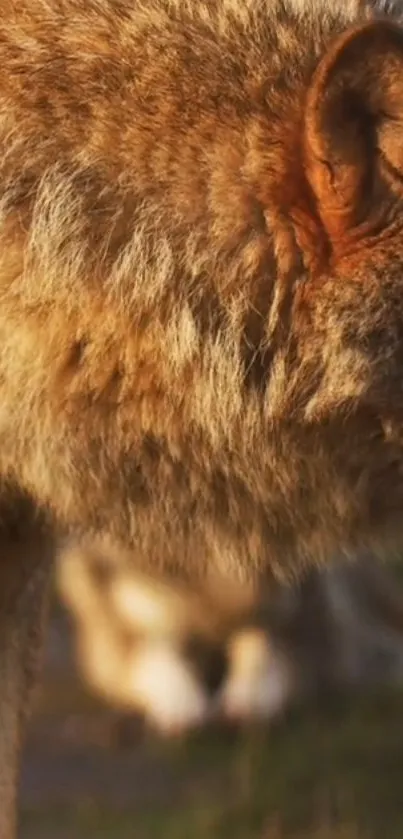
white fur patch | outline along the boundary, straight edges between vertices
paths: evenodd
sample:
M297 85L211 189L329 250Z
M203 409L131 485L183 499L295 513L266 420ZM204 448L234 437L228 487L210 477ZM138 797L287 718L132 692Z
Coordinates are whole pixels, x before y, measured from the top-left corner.
M182 658L179 651L165 643L146 644L136 657L131 677L133 694L139 698L139 702L151 723L163 733L170 734L179 733L191 728L203 725L207 721L209 714L209 699L187 664Z
M263 633L255 630L239 633L232 643L230 653L230 672L222 691L220 698L222 713L228 718L240 720L250 720L269 719L281 712L286 705L293 691L293 682L290 669L282 655L271 646Z
M110 597L117 614L127 628L131 628L136 632L159 632L166 633L174 631L177 624L177 616L175 612L176 600L163 588L159 587L151 581L146 579L142 580L139 576L132 578L128 575L119 574L110 587Z

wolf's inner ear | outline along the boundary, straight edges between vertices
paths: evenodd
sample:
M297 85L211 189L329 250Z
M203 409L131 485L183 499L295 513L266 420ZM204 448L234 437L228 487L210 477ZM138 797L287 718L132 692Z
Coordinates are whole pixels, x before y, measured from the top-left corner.
M319 65L314 75L308 95L305 116L305 163L308 178L317 200L319 213L331 240L339 239L378 212L385 196L395 192L403 194L403 29L391 21L378 20L346 33L335 41Z

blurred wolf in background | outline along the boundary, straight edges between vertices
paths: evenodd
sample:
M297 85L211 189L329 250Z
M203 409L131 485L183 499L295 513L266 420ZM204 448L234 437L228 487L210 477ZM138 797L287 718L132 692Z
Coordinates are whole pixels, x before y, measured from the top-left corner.
M137 554L124 551L106 539L68 543L59 557L56 579L58 594L72 616L78 668L88 685L108 703L125 713L140 713L159 733L176 734L217 720L244 723L273 720L293 703L346 689L364 689L384 684L403 684L403 592L390 571L368 555L353 561L339 559L325 570L314 570L295 585L261 584L258 592L252 587L223 584L220 578L198 587L138 571Z

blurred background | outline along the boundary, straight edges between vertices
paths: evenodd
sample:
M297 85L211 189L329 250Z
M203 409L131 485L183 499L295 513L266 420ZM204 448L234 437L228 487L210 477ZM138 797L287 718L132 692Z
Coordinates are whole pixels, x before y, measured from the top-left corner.
M221 591L215 582L202 595L175 581L148 579L137 574L135 560L109 544L67 545L58 563L45 658L43 683L37 694L26 747L21 789L21 839L235 839L401 839L403 835L403 584L393 566L384 569L367 556L355 563L338 562L326 572L313 572L301 584L288 587L262 584L258 592Z

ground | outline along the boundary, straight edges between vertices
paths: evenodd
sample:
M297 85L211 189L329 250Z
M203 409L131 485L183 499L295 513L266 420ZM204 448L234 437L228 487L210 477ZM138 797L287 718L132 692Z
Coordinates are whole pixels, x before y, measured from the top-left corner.
M122 724L112 712L98 704L83 692L71 667L59 667L60 641L50 634L44 686L38 696L26 750L21 793L22 812L21 839L403 839L403 691L382 691L370 696L333 699L331 705L297 710L269 730L252 730L242 735L227 731L207 731L181 742L161 743L132 725Z

